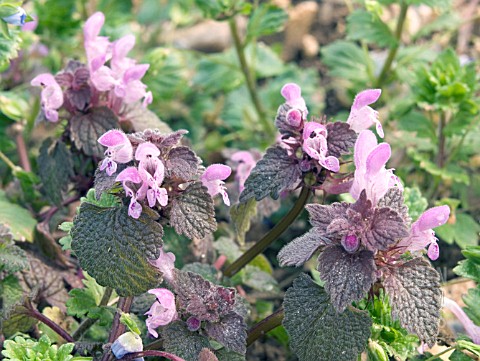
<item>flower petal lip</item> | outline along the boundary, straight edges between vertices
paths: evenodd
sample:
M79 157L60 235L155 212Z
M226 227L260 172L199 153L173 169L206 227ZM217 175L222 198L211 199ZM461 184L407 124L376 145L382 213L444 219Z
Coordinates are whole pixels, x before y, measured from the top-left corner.
M232 169L228 166L223 164L213 164L208 167L207 168L202 176L202 180L209 181L207 182L218 180L224 180L228 178L231 174Z
M423 213L416 222L418 229L422 231L435 228L444 224L447 222L450 214L450 208L446 205L442 205L444 206L439 206L431 208Z
M283 86L281 90L281 94L287 101L291 101L301 97L301 90L300 86L294 83L288 83Z
M101 136L98 140L99 143L104 146L111 147L119 145L129 141L129 140L126 135L122 131L113 129L115 130L110 130Z
M381 89L367 89L357 94L352 105L352 110L356 110L374 103L378 100L381 95Z
M145 160L149 157L158 157L160 154L160 150L153 143L149 142L144 142L139 145L135 153L135 159L139 161Z
M101 12L97 12L90 16L85 23L84 28L84 35L86 40L95 40L95 39L99 34L103 26L105 19L105 15Z
M125 169L117 175L116 180L116 181L120 181L124 182L126 181L130 181L137 184L137 183L141 183L143 181L136 167L128 167Z
M377 173L385 166L391 155L391 149L389 143L382 143L378 145L371 151L366 160L366 167L367 173Z
M363 130L359 135L355 144L354 151L354 160L356 168L362 167L366 162L367 158L370 153L371 149L378 145L377 139L373 132L369 130Z

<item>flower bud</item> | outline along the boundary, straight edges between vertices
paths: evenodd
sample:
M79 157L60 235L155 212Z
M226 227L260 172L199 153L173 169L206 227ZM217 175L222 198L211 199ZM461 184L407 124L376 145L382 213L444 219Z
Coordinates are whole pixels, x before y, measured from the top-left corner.
M357 236L353 234L351 234L346 236L341 240L342 245L347 252L351 253L355 252L358 248L360 244L359 240Z
M18 26L21 26L25 24L26 17L27 17L26 13L24 9L20 7L17 7L17 12L9 16L3 18L1 19L7 23Z
M193 332L193 331L197 331L200 327L201 325L201 321L195 317L193 316L192 316L188 318L186 322L187 326L188 329Z
M299 128L301 126L302 120L302 114L300 110L293 108L288 111L286 115L287 122L293 127L295 128Z
M143 351L143 345L140 336L132 332L127 332L118 337L118 339L111 345L111 350L117 359L121 358L127 354L137 352ZM139 358L138 360L143 360L143 358Z

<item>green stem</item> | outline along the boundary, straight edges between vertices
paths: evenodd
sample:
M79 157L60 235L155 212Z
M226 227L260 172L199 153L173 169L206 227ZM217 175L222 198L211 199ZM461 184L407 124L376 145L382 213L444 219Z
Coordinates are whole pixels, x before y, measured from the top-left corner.
M432 361L439 357L440 356L446 353L456 349L456 346L452 346L448 348L437 354L432 356L425 360L426 361Z
M409 5L405 2L402 2L401 7L400 13L397 24L396 28L395 35L396 42L391 47L386 60L384 64L380 74L376 82L376 88L380 88L383 86L397 53L398 49L400 45L401 37Z
M249 346L259 338L267 333L272 330L281 325L284 317L284 310L285 309L281 308L261 321L255 325L248 331L247 342L247 347Z
M0 153L0 159L2 159L13 172L14 172L20 169L20 167L16 166L1 150Z
M269 136L274 136L275 130L272 123L268 121L265 110L264 110L257 93L255 84L254 80L252 76L251 70L247 62L245 55L245 48L241 41L237 25L234 18L230 18L229 23L231 33L234 43L235 48L240 65L241 70L245 78L246 83L249 94L252 102L255 108L259 118L260 123Z
M225 276L230 277L236 274L259 254L261 253L283 233L294 221L301 212L302 212L310 194L310 190L308 186L304 186L301 191L299 197L293 207L286 216L279 221L265 236L235 261L225 269L224 274Z
M440 120L438 126L438 140L439 138L438 145L437 160L437 164L439 168L443 168L444 167L445 155L445 136L443 131L446 123L446 116L444 112L443 111L440 115Z
M98 319L87 318L82 322L72 335L73 339L77 340L95 323ZM106 287L105 291L101 300L98 306L99 307L106 306L111 296L113 291L111 287Z

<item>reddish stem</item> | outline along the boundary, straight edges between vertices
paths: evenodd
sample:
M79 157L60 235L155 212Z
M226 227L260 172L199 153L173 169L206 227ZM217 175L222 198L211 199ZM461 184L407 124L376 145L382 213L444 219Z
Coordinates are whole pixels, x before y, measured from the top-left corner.
M74 343L75 341L71 335L69 333L56 323L41 313L30 305L26 308L29 310L25 312L27 315L32 317L45 324L46 325L59 335L68 342Z
M169 353L167 352L155 350L146 350L148 351L144 351L133 353L126 355L122 358L120 360L124 361L133 360L137 358L151 356L160 356L173 361L185 361L184 359L177 356Z

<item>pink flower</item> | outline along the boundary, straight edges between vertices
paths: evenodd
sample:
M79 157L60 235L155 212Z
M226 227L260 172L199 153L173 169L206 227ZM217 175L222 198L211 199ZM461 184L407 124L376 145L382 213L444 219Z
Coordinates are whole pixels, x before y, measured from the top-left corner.
M450 214L450 208L444 204L443 206L433 207L426 211L419 217L417 221L412 224L410 235L406 238L399 242L398 247L402 248L406 251L416 252L422 250L428 246L427 256L432 260L438 259L439 255L439 249L433 228L440 226L446 223Z
M326 156L328 151L327 140L327 130L325 126L316 122L306 122L304 128L302 137L303 139L303 150L312 158L318 161L319 164L323 167L334 172L338 172L340 167L338 158L331 156Z
M105 62L109 60L111 56L112 46L107 37L102 37L98 36L104 23L105 19L104 13L96 12L85 22L84 29L84 45L90 70L92 74L100 68Z
M58 114L57 110L63 105L63 93L61 88L55 79L53 75L46 73L36 76L31 82L31 86L39 86L43 87L41 94L41 98L42 108L44 112L47 119L53 122L58 122Z
M133 158L133 149L131 144L128 138L122 131L118 130L110 130L101 136L97 141L104 146L108 147L105 153L105 158L100 166L100 170L106 169L106 173L110 176L117 171L117 162L123 164L130 162Z
M480 345L480 327L475 325L472 321L466 314L462 308L458 304L458 303L444 296L443 301L443 306L452 312L459 320L462 324L467 334L472 340L475 344Z
M164 252L162 247L161 251L160 249L160 254L159 258L152 262L153 265L162 272L163 276L163 277L167 282L171 282L173 279L173 275L174 263L176 258L174 254L171 252Z
M235 179L239 185L239 189L240 193L244 190L245 186L244 185L246 180L250 174L250 173L255 166L256 165L256 161L251 153L247 151L239 151L232 154L231 159L234 162L238 164L236 168Z
M389 188L395 185L394 176L392 170L388 170L384 167L391 155L391 149L389 143L383 143L377 144L376 136L370 130L363 130L360 134L356 142L354 150L354 160L356 168L353 183L350 192L354 199L358 199L362 190L366 190L367 198L375 205L385 194Z
M164 326L177 319L178 315L176 309L175 301L175 297L173 293L167 289L163 288L153 289L148 291L148 293L155 295L157 299L153 304L150 309L150 310L145 313L148 317L146 321L146 325L150 334L156 338L159 336L156 330L159 326Z
M125 190L126 194L131 197L131 199L128 211L128 215L136 219L140 217L142 210L142 205L136 200L142 200L145 198L146 190L147 185L145 180L141 176L140 172L134 167L128 167L118 174L115 181L121 181ZM141 186L138 186L136 192L131 188L131 184L141 184Z
M377 132L382 139L384 135L383 129L378 119L378 112L368 106L377 101L381 94L381 89L368 89L370 90L365 90L357 94L354 100L349 117L348 116L347 122L354 131L358 133L370 127L371 125L376 124L376 128Z
M202 183L208 190L209 194L213 197L218 194L222 194L223 199L224 203L228 206L230 205L230 201L223 181L229 177L231 173L231 167L221 164L215 164L208 166L201 178Z
M304 119L308 113L308 109L307 109L305 101L301 95L301 87L294 83L287 83L282 87L281 92L282 96L286 99L286 104L290 105L292 108L300 110L302 113Z

